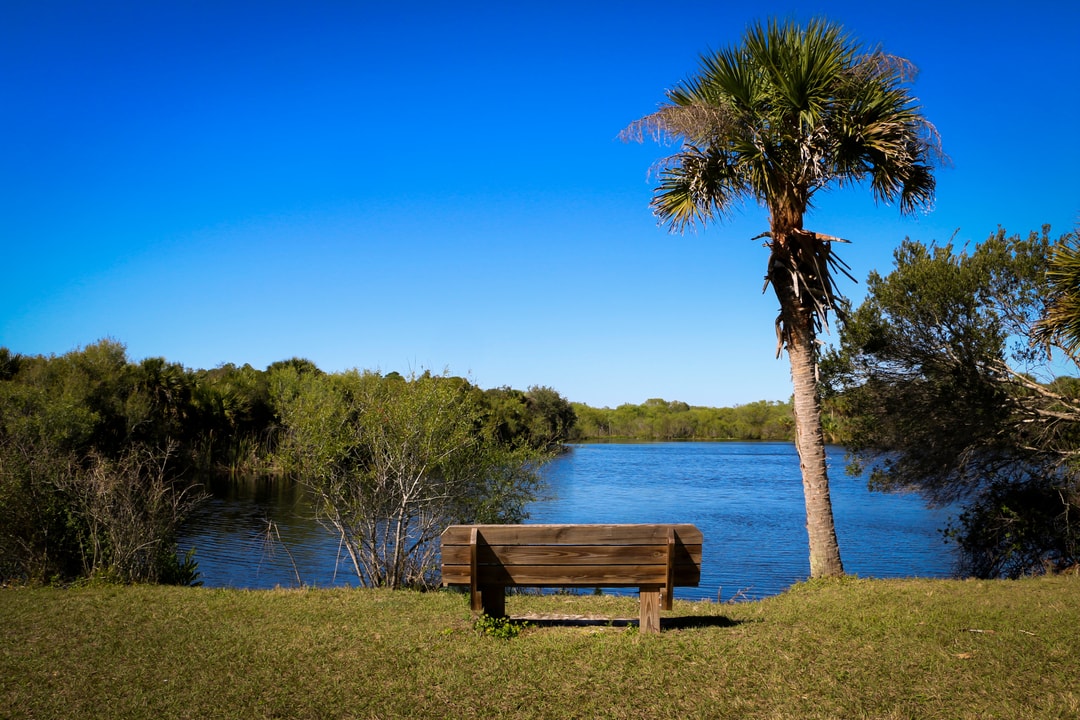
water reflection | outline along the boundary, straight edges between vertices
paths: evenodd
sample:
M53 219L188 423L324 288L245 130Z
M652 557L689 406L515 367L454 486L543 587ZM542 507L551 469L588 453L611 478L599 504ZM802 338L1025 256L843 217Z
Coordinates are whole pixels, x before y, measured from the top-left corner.
M595 522L690 522L702 529L705 539L701 587L676 590L679 598L761 597L773 594L809 575L805 518L797 455L788 443L581 444L549 465L547 474L554 497L532 504L530 522L588 523ZM201 578L207 586L258 588L304 584L318 586L356 584L356 575L337 538L315 522L309 498L293 483L265 480L215 483L210 489L214 497L186 526L181 538L181 551L195 545ZM954 556L939 534L950 513L943 510L927 510L918 497L869 493L864 479L844 474L842 449L829 450L831 488L840 545L846 571L866 577L949 576Z
M181 551L195 546L200 578L207 587L268 588L306 585L319 587L355 584L355 575L345 553L339 554L338 540L315 520L311 500L301 487L293 482L269 478L227 478L210 481L207 488L212 497L185 525L180 544Z

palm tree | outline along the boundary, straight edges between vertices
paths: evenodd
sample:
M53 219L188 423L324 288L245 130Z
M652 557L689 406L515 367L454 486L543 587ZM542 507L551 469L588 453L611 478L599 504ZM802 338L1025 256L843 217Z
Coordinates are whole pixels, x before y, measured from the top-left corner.
M1032 332L1033 342L1041 344L1048 350L1052 344L1063 351L1074 364L1080 366L1080 233L1075 232L1064 236L1054 245L1049 256L1046 280L1048 285L1047 300L1044 315L1035 325Z
M805 496L811 577L843 574L831 508L817 384L817 333L827 325L829 311L840 314L842 299L835 290L833 271L848 272L832 251L832 243L841 239L804 229L803 220L818 190L867 182L876 200L898 202L901 213L910 213L932 202L935 185L931 167L941 156L937 134L906 87L915 75L913 64L877 49L864 50L838 26L819 19L804 26L774 20L748 28L741 45L702 56L700 72L667 92L667 103L623 130L622 139L642 141L647 136L681 145L676 153L658 163L659 182L650 205L661 221L674 231L722 217L746 200L756 201L769 211L769 231L762 234L770 253L765 277L779 300L777 356L786 348L791 365L796 433Z

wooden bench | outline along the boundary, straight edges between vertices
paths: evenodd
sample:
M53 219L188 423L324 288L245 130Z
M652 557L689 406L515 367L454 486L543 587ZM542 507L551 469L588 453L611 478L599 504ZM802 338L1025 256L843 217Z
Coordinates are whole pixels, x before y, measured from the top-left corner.
M442 581L443 586L469 586L472 611L495 617L505 617L505 588L515 586L568 588L585 587L638 587L640 594L640 631L659 632L661 597L666 610L672 608L673 588L699 586L703 536L700 530L691 524L539 525L457 525L448 527L441 535Z

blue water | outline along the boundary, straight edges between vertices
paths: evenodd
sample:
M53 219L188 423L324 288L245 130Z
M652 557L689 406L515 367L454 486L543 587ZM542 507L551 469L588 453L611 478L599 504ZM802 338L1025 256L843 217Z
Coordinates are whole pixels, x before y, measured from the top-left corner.
M530 523L571 523L690 522L704 533L702 580L699 588L679 588L675 597L687 599L758 598L775 594L808 576L808 549L798 456L790 443L579 444L546 468L551 497L530 505ZM355 584L355 577L335 537L314 522L304 494L288 484L266 482L216 488L212 500L188 523L181 537L181 551L195 545L201 580L209 587L267 588L303 584L322 586ZM829 448L830 482L838 537L845 571L864 577L948 577L955 559L940 533L951 513L927 508L917 496L869 493L865 479L846 476L842 449ZM278 534L267 537L270 520Z
M531 522L689 522L699 526L705 537L701 586L696 589L678 589L675 597L728 599L735 595L754 598L775 594L809 575L805 510L797 452L790 443L662 443L654 444L601 444L576 446L572 454L554 461L548 477L557 499L534 505ZM844 454L841 448L829 448L830 482L838 539L846 572L865 577L950 577L955 557L939 531L948 521L949 512L928 510L919 497L868 492L865 477L853 478L844 473Z

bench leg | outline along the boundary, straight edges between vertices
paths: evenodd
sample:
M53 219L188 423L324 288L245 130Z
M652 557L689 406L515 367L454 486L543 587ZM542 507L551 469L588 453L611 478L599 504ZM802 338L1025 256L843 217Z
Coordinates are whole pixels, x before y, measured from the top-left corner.
M639 590L640 598L640 611L639 630L643 633L660 633L660 612L661 592L659 588L643 588Z
M497 618L505 617L505 588L501 586L482 586L477 590L480 597L480 607L473 606L474 611L479 610L490 617Z

